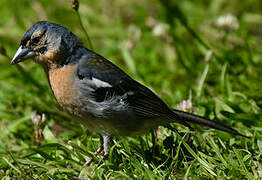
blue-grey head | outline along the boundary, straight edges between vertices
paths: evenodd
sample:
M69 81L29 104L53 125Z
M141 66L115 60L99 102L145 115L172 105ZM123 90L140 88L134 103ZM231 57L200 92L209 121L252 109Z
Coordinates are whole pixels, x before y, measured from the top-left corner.
M11 62L11 64L16 64L31 58L35 61L42 65L49 66L53 64L58 64L59 61L62 61L62 59L73 51L74 47L81 43L78 37L71 32L71 31L66 28L54 23L50 23L46 21L40 21L35 24L26 32L21 41L20 45Z

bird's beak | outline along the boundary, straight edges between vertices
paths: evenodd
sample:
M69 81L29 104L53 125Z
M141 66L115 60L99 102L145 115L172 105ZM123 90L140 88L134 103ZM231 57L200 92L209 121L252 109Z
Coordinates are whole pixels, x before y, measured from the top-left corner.
M25 60L31 58L35 56L35 52L34 51L27 48L23 48L21 45L16 52L11 62L11 64L16 64Z

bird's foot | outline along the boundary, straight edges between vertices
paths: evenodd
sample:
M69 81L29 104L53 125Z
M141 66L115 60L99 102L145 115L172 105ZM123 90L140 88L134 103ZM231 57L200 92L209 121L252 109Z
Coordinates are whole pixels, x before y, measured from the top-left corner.
M103 138L103 147L100 147L97 151L97 152L101 152L104 148L104 152L105 152L102 159L98 162L96 169L100 167L107 158L108 158L110 149L113 145L113 139L112 141L111 137L104 135ZM93 169L91 173L90 172L89 177L92 177L93 173L94 175L95 169ZM93 162L91 161L89 165Z
M103 142L102 143L103 145L99 148L98 149L94 154L95 157L101 152L104 150L105 153L104 153L103 157L99 162L97 166L98 167L100 167L102 165L103 161L107 159L109 155L110 148L112 147L113 143L113 141L110 136L104 135L102 137ZM89 167L94 160L94 158L90 158L90 160L83 164L85 165L82 166L86 167Z
M90 160L86 162L85 162L83 166L85 167L89 167L94 160L94 158L90 158ZM94 154L95 158L100 152L102 152L104 148L103 147L102 145L101 148L100 146Z

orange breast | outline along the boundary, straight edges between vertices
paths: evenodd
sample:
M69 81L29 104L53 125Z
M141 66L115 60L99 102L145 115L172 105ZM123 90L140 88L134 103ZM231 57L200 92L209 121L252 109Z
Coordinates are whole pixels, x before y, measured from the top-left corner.
M76 65L72 65L74 66L66 66L59 68L50 70L48 76L49 74L49 79L52 90L59 104L65 109L70 111L71 110L67 108L71 108L73 98L78 95L78 92L75 86L75 79Z

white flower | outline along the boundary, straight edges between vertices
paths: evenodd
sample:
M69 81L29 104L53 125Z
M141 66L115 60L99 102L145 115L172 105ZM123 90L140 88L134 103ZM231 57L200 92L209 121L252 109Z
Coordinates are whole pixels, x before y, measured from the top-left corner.
M153 29L153 35L158 36L166 36L168 33L169 26L167 24L161 23L159 23L155 25Z
M190 100L183 100L180 104L179 102L178 109L183 111L190 112L192 110L193 106L192 105L192 101Z
M228 15L218 17L216 21L216 25L219 27L226 28L233 30L237 30L239 27L238 19L236 18L237 17L231 14L226 14Z

